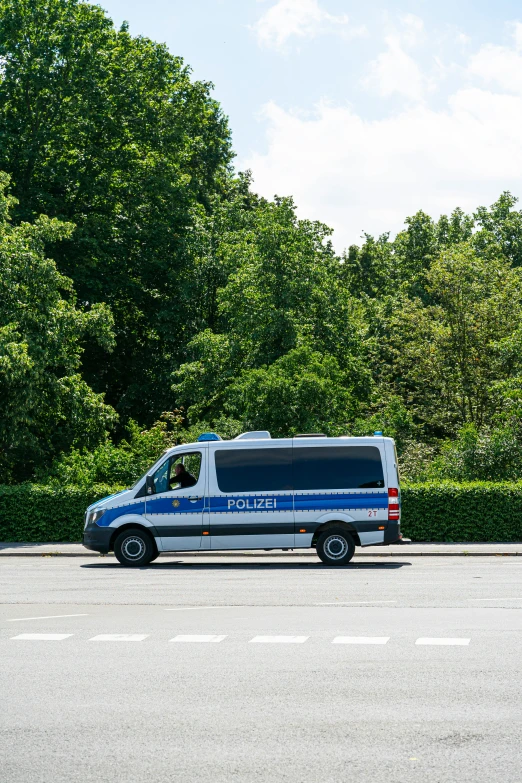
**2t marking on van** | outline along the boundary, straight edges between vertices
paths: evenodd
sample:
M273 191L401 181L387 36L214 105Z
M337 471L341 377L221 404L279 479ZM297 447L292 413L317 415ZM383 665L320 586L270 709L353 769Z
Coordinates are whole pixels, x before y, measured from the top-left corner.
M228 499L228 509L234 507L239 510L274 510L277 506L277 502L276 498L245 498L247 499L240 498L238 499Z

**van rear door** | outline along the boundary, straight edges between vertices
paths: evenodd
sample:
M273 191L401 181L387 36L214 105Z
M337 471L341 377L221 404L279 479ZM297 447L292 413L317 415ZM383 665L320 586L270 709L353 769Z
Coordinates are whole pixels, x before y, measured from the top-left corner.
M310 546L313 534L319 526L331 521L343 521L351 524L358 534L362 545L383 542L387 518L388 501L383 444L381 439L362 440L354 443L347 439L325 439L307 443L300 439L294 440L293 459L294 507L295 515L296 547Z

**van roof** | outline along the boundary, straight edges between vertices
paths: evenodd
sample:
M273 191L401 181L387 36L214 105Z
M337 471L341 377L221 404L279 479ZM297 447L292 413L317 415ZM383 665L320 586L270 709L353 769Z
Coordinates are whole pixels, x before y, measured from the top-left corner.
M181 444L168 450L170 452L180 448L194 447L198 449L202 447L212 447L222 449L227 449L242 448L242 444L255 445L259 448L269 448L277 444L278 446L286 445L290 446L295 445L300 447L307 446L315 446L328 444L341 446L358 445L368 445L385 441L394 442L392 438L371 435L355 437L349 436L330 437L324 436L309 435L286 438L238 438L231 440L208 440L191 443Z

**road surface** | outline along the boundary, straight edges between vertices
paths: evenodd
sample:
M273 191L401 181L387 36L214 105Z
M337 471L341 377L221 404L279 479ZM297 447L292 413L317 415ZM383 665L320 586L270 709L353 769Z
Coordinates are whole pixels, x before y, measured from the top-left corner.
M0 648L1 652L0 777L2 783L52 783L133 781L259 781L403 783L407 781L520 783L522 779L522 708L520 675L522 656L522 558L510 557L411 557L359 561L345 568L326 568L313 557L256 561L225 556L211 561L181 556L163 557L145 569L122 569L113 558L3 558L0 564Z

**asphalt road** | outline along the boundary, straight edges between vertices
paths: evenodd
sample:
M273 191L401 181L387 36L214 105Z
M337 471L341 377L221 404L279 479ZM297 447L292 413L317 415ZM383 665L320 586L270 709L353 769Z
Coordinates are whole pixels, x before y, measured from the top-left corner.
M522 559L506 557L405 557L356 562L341 569L324 568L314 557L257 561L168 557L140 570L123 569L113 558L5 558L0 563L0 783L56 783L112 781L296 781L432 782L519 783L522 779L522 718L520 673L522 658Z

